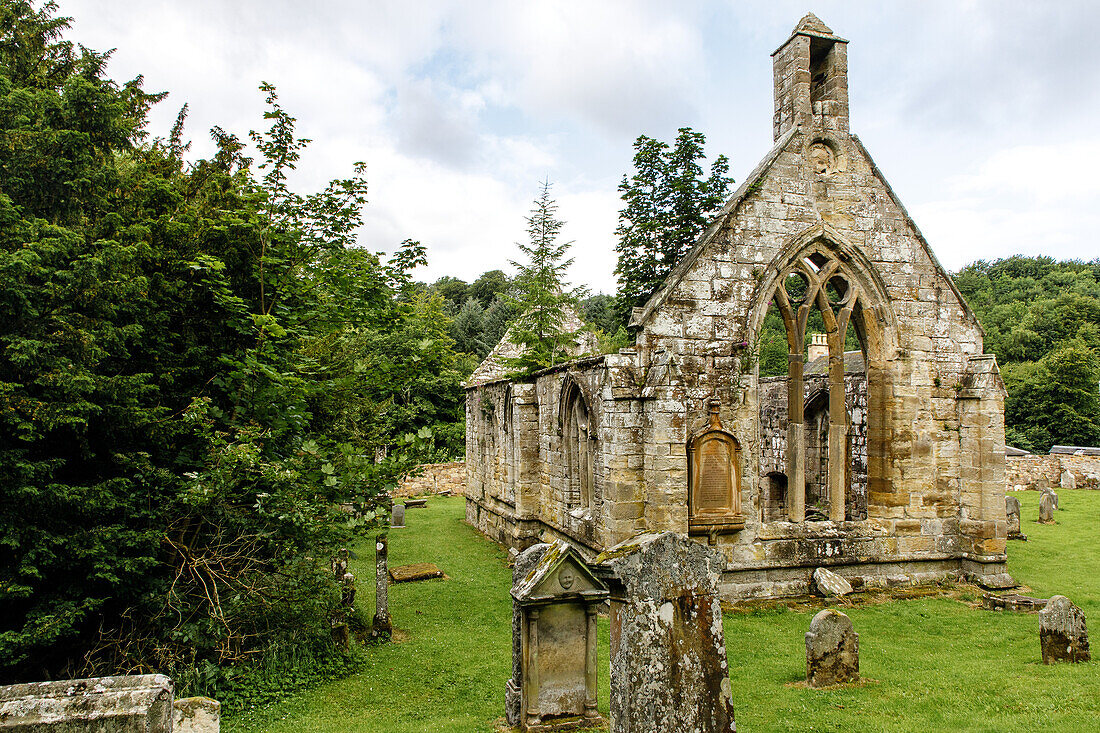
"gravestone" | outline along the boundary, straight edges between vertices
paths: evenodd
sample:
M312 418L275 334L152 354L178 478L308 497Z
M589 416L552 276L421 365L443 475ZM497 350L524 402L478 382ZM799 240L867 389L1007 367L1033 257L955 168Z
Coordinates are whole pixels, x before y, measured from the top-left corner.
M854 632L852 622L846 614L827 608L815 615L805 636L807 673L807 683L815 688L841 684L858 680L859 676L858 645L858 634Z
M1059 501L1057 493L1052 490L1045 493L1051 498L1054 511L1057 511L1059 507Z
M1021 509L1019 500L1015 497L1009 496L1005 497L1008 534L1008 539L1026 540L1027 538L1021 533Z
M1061 489L1076 489L1076 480L1074 474L1068 471L1063 471L1060 477L1059 485Z
M396 528L403 528L406 526L405 515L406 508L404 504L394 504L391 511L391 527Z
M443 577L444 573L433 563L414 563L393 568L390 572L390 578L394 583L419 581Z
M1053 513L1054 507L1054 503L1050 494L1045 493L1040 497L1039 508L1039 523L1049 524L1054 522Z
M1084 613L1065 596L1056 595L1051 597L1044 609L1039 612L1040 622L1040 636L1042 660L1045 665L1060 661L1077 662L1090 662L1090 652Z
M220 733L220 702L207 697L191 697L178 700L173 704L174 716L173 733Z
M822 596L843 596L853 592L853 588L847 580L838 574L823 568L817 568L814 572L812 577L814 585Z
M164 675L133 675L19 684L0 687L0 731L76 733L82 731L101 733L132 731L147 733L169 733L174 729L172 724L174 691L172 681Z
M518 727L521 722L522 698L522 614L519 605L513 601L512 628L512 649L513 655L512 676L506 683L505 705L507 723L513 727ZM545 543L538 543L515 555L513 569L513 589L517 586L534 568L550 545ZM516 552L514 548L509 552Z
M525 557L519 571L514 569L513 610L519 617L519 639L513 638L513 676L506 688L506 709L510 724L516 719L522 731L555 731L600 725L605 722L597 711L597 607L609 597L607 590L568 543L556 540ZM518 711L515 704L516 691L519 695Z
M605 551L596 561L601 577L607 576L611 591L611 729L617 733L731 733L735 727L717 582L727 563L722 553L673 532L643 534Z
M389 582L388 559L388 538L384 535L380 535L376 541L376 611L372 620L371 637L377 639L389 639L392 635L392 623L388 608L388 588Z

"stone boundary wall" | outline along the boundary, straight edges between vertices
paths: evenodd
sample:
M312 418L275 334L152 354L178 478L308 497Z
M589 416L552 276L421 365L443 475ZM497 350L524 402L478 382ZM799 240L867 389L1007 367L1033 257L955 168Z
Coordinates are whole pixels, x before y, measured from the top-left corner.
M1061 474L1067 470L1073 475L1078 489L1100 490L1100 456L1078 455L1040 455L1006 456L1005 480L1008 490L1020 485L1029 489L1038 489L1037 483L1040 478L1046 478L1050 486L1056 490L1059 486Z
M395 493L396 496L407 497L423 494L437 494L450 491L455 495L464 495L466 479L466 464L464 460L446 463L426 464L421 467L422 471L419 475L407 477L401 481Z

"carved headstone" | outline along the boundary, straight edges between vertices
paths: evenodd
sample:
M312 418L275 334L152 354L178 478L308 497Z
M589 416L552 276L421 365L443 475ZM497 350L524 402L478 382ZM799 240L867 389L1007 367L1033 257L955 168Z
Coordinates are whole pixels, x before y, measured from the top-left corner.
M853 588L847 580L838 574L824 568L817 568L813 574L813 582L819 593L824 596L843 596L853 592Z
M1019 500L1015 497L1011 496L1005 496L1008 539L1015 539L1026 540L1027 538L1021 533L1021 508Z
M1049 524L1054 522L1053 514L1054 508L1054 503L1050 494L1045 493L1040 497L1039 508L1039 523Z
M640 535L611 548L597 559L597 565L613 579L611 602L611 730L633 733L664 733L670 732L729 733L735 729L717 581L725 567L724 555L674 532Z
M1039 614L1040 620L1040 636L1042 660L1045 665L1060 661L1077 662L1090 662L1090 652L1084 613L1065 596L1056 595L1051 597L1046 606Z
M709 419L705 430L691 439L688 448L689 476L688 501L690 533L714 536L720 533L736 531L744 527L745 521L741 511L740 484L740 446L736 438L723 428L718 415L719 405L716 399L709 402Z
M520 605L513 600L512 629L512 676L506 683L505 703L507 723L513 727L519 727L521 720L522 662L523 655L522 644L522 614ZM534 568L550 545L546 543L538 543L516 555L513 567L513 589L517 586Z
M1060 488L1065 489L1076 489L1076 480L1074 474L1068 471L1063 471L1060 477Z
M0 730L70 733L77 731L142 731L148 733L169 733L173 728L172 724L174 691L171 680L163 675L133 675L19 684L0 687Z
M859 680L858 637L848 616L832 609L826 609L815 615L805 636L807 672L807 682L812 687L823 687Z
M531 567L524 575L516 573L511 595L519 615L519 670L515 669L515 653L513 657L513 678L506 689L506 709L510 721L518 719L522 731L557 731L578 727L589 727L605 723L597 711L597 607L608 598L607 590L568 543L558 540L524 558L523 567ZM517 688L520 700L518 712L514 703ZM536 556L537 560L532 567L529 561Z
M1059 507L1059 503L1058 496L1056 492L1052 490L1048 490L1045 494L1051 498L1053 508L1056 512Z
M391 511L391 527L396 528L403 528L406 526L405 517L406 508L404 504L394 504Z

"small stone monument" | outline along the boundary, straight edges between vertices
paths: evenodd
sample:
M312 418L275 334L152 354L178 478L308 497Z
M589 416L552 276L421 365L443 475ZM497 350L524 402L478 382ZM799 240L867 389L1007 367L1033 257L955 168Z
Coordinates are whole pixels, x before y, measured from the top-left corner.
M1044 524L1049 524L1054 523L1053 513L1054 509L1054 501L1049 493L1045 493L1040 497L1039 508L1039 515L1038 522Z
M518 557L513 575L513 677L506 686L506 710L509 723L527 731L554 731L599 725L605 722L597 710L597 606L608 598L607 590L568 543L558 540L550 544L534 546Z
M380 535L376 541L376 610L372 622L371 638L387 640L392 636L392 623L388 608L388 588L389 582L388 559L388 538L384 535Z
M853 588L847 580L838 574L824 568L817 568L812 575L813 582L819 593L824 596L843 596L853 592Z
M170 679L162 675L133 675L19 684L0 687L0 731L56 731L60 733L72 731L142 731L146 733L170 733L173 729L173 709L174 689Z
M812 687L818 688L855 681L859 679L858 634L854 632L852 622L846 614L827 608L815 615L805 636L807 672L807 682Z
M1059 483L1060 489L1076 489L1076 479L1074 474L1067 470L1062 472Z
M731 733L736 730L732 705L724 634L718 594L718 580L727 565L721 553L675 532L644 534L616 545L596 559L597 573L608 578L611 592L611 730L633 733Z
M1020 522L1021 508L1019 500L1015 497L1009 496L1005 496L1008 539L1027 540L1026 536L1022 534Z
M190 697L174 701L173 705L174 713L174 720L173 733L220 733L220 702L207 697Z
M1090 662L1090 652L1084 613L1065 596L1056 595L1051 597L1044 609L1039 612L1040 622L1040 637L1042 660L1045 665L1061 661L1076 662Z
M394 504L391 510L391 527L396 528L402 528L406 527L405 514L406 509L404 504Z

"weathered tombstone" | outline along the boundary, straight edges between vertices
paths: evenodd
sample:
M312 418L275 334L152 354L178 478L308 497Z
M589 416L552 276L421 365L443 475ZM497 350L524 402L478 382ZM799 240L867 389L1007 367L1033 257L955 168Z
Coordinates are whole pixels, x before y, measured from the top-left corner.
M1060 477L1060 488L1065 489L1076 489L1076 480L1074 474L1067 470L1062 473Z
M1065 596L1056 595L1051 597L1044 609L1039 612L1040 622L1040 637L1042 660L1045 665L1060 661L1077 662L1090 662L1090 652L1084 613Z
M727 565L722 553L673 532L641 535L605 551L596 561L602 577L607 576L611 591L611 729L617 733L663 733L672 732L731 733L735 728L717 580Z
M858 634L854 632L852 622L846 614L827 608L815 615L805 636L807 672L807 682L812 687L824 687L859 680L858 644Z
M512 651L513 655L512 676L506 683L505 704L507 721L510 726L517 727L521 724L522 698L522 660L523 656L522 643L522 615L519 605L513 601L512 628ZM550 545L545 543L538 543L515 555L513 569L513 588L517 586L533 569ZM515 552L514 548L509 552Z
M58 733L126 731L141 731L145 733L170 733L173 729L172 723L174 690L171 680L163 675L133 675L10 685L0 688L0 731L18 731L22 733Z
M174 716L173 733L220 733L220 702L207 697L191 697L178 700L173 704Z
M396 528L403 528L406 526L405 517L406 508L404 504L394 504L391 510L391 527Z
M567 542L558 540L527 556L528 561L537 555L537 562L522 564L530 570L521 576L514 568L513 602L514 616L519 615L518 661L515 635L513 639L513 678L506 689L506 706L510 723L517 718L522 731L563 730L576 727L589 727L605 722L597 711L597 606L608 598L607 590ZM518 712L514 702L517 690L520 698Z
M1058 511L1059 505L1058 497L1057 493L1052 490L1046 491L1046 495L1050 497L1052 501L1053 509Z
M838 574L823 568L817 568L814 572L812 577L814 584L818 591L822 596L843 596L853 592L853 588L847 580Z
M1044 492L1050 489L1050 483L1047 477L1045 475L1039 477L1036 482L1036 487L1040 492Z
M1022 534L1020 522L1021 509L1019 500L1015 497L1009 496L1005 496L1008 539L1013 539L1026 540L1027 538Z
M377 639L389 639L392 634L392 623L388 608L388 588L389 582L388 559L388 539L385 534L377 537L376 546L376 610L372 622L371 637Z
M1054 522L1053 514L1054 506L1052 497L1048 494L1044 493L1040 498L1039 507L1039 523L1049 524Z

